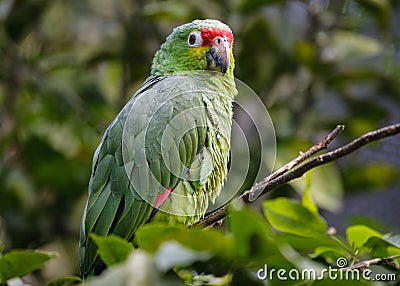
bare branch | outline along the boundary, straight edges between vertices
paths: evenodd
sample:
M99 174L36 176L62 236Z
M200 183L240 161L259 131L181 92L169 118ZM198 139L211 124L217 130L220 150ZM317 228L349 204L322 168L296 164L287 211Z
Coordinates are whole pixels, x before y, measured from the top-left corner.
M392 266L396 267L393 262L394 259L399 258L400 258L400 254L395 255L384 258L376 258L364 261L362 261L353 265L347 266L349 267L342 268L339 270L343 271L355 269L363 269L368 268L372 265L385 265Z
M316 144L310 148L305 152L300 152L299 156L294 159L256 184L249 190L249 201L254 201L260 194L268 183L272 180L286 173L306 160L316 154L322 150L327 149L328 146L339 133L344 130L344 125L339 125L325 137Z
M305 152L300 154L299 156L258 183L254 185L251 189L245 192L235 200L250 203L255 200L260 196L265 194L295 179L300 177L308 171L318 166L323 165L343 157L355 151L372 142L388 137L393 136L400 133L400 123L391 125L382 128L365 134L345 145L327 153L314 157L307 161L306 160L323 149L326 149L329 144L344 128L342 125L338 125L332 132L318 143ZM195 224L198 226L211 226L225 218L227 211L227 205L213 212Z

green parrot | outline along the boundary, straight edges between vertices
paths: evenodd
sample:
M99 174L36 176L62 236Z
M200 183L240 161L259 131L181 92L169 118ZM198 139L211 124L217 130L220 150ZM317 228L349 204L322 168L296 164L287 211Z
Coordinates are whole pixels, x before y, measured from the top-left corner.
M233 75L234 67L234 59L232 51L233 35L229 27L217 20L207 20L194 21L175 28L154 56L150 75L117 116L107 129L93 157L92 171L88 189L88 199L83 214L80 231L79 252L79 260L81 273L84 277L100 273L105 267L98 255L96 246L90 237L91 233L102 235L114 234L131 241L140 226L153 220L164 221L168 223L192 224L203 217L210 202L214 202L219 194L227 175L230 146L232 119L232 104L237 92Z

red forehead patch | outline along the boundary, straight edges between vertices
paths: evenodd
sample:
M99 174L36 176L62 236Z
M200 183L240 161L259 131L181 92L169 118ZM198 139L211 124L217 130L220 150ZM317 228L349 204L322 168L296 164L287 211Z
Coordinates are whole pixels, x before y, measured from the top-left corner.
M215 37L219 36L223 37L224 35L228 40L230 44L230 46L232 46L233 40L233 35L230 31L218 29L202 29L201 32L202 37L203 41L202 46L211 46L213 45L213 41Z

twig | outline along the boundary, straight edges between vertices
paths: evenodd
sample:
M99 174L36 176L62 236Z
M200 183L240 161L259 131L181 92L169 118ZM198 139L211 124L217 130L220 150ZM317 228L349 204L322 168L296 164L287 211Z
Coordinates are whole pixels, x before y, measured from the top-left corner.
M299 156L294 159L256 184L249 190L249 201L253 201L257 198L268 183L272 180L286 173L306 160L316 154L322 150L327 149L328 146L339 133L344 130L345 125L339 125L324 138L305 152L300 152Z
M372 265L384 265L393 266L393 260L397 258L400 258L400 254L395 255L384 258L376 258L364 261L362 261L353 265L348 266L348 267L342 268L339 270L343 271L355 269L363 269L368 268Z
M365 134L345 145L327 153L315 157L305 162L304 161L324 148L343 130L343 126L339 125L326 137L317 144L312 147L304 153L281 168L255 185L249 190L245 192L235 200L250 203L259 197L283 185L288 182L300 177L308 171L318 166L323 165L336 160L349 154L366 145L371 142L395 135L400 133L400 122ZM196 223L197 226L210 226L221 220L226 216L227 210L227 206L223 206L205 217L205 218ZM304 157L305 153L309 157ZM321 143L321 147L315 147L320 145ZM298 165L303 162L303 164Z

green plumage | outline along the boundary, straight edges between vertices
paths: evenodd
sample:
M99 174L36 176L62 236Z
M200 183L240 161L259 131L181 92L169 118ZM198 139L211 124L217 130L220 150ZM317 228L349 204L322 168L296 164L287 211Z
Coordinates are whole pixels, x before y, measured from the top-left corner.
M192 223L200 219L204 214L210 201L214 202L220 191L227 174L229 156L233 98L237 93L233 77L234 62L231 50L229 50L230 64L225 74L207 71L208 61L206 57L211 48L206 46L192 47L188 44L189 34L207 29L230 31L226 25L214 20L197 21L176 28L156 54L153 61L152 74L121 111L105 132L104 136L94 155L92 173L89 184L89 196L82 220L79 248L79 258L82 275L88 276L99 263L96 246L89 236L90 233L105 235L113 233L131 241L139 227L148 221L160 194L164 194L168 188L172 188L172 192L161 205L154 219L168 222Z

